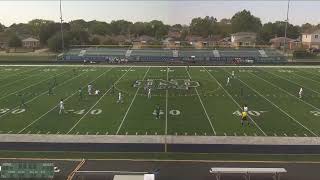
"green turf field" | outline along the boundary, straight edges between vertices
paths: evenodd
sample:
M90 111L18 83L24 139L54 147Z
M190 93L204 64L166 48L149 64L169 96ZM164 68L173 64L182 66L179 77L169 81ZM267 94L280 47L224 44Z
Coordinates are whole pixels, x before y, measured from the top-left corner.
M320 69L310 68L225 67L192 67L188 70L184 67L128 67L58 66L11 66L7 67L0 67L0 133L41 134L53 134L136 135L167 135L246 136L318 136L320 132ZM249 126L241 126L239 115L244 104L248 104L249 112L249 118L253 123ZM87 85L91 82L94 89L99 89L101 94L88 96ZM64 99L65 113L60 115L58 105L60 99ZM236 78L231 78L230 85L226 86L227 78L233 70ZM118 94L119 90L123 95L123 103L117 103ZM146 86L151 87L152 98L148 99ZM155 110L158 105L160 109L160 119L156 119ZM83 88L84 99L80 99L78 88ZM298 98L298 92L301 86L303 90L303 98ZM51 86L53 95L47 94Z

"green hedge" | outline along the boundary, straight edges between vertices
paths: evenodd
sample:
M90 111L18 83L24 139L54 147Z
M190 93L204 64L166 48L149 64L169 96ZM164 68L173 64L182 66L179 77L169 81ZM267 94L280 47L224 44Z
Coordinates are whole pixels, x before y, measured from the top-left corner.
M310 59L318 57L316 56L317 55L310 52L308 52L304 50L297 50L299 51L294 51L293 53L293 57L296 58L309 58L307 59L311 58Z

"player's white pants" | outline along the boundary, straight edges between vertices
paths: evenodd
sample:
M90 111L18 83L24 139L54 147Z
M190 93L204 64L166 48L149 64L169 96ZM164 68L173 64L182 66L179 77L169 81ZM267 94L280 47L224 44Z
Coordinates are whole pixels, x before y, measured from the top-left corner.
M64 112L64 108L60 108L59 113L60 114L62 114Z
M151 96L151 93L148 93L148 97L150 100Z

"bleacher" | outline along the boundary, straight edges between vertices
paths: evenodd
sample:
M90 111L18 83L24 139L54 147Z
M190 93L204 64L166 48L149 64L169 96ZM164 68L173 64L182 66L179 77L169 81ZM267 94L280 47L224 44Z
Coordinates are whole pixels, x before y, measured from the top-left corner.
M200 49L181 49L177 50L167 49L137 49L105 48L91 47L89 48L83 48L71 49L66 53L64 53L63 58L66 61L77 61L112 62L117 61L120 59L124 59L130 62L166 62L175 61L200 63L202 62L214 64L224 64L237 63L241 64L246 63L282 63L286 61L286 59L282 54L277 51L273 49L256 49L252 48L240 49Z

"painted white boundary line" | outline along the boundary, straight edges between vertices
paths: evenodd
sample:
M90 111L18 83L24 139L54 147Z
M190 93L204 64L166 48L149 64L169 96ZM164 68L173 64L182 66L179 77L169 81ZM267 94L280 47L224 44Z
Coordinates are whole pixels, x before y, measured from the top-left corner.
M169 134L168 133L168 89L166 89L166 107L165 122L165 135ZM166 76L167 74L166 79L168 83L169 75L169 67L165 67L167 68L166 71Z
M320 109L316 107L302 99L297 97L297 96L294 95L282 88L278 86L267 80L266 80L263 78L253 73L249 72L251 74L260 79L273 86L281 90L291 96L304 103L307 105L308 105L313 108L320 111Z
M283 113L286 115L295 122L301 126L315 136L317 136L317 137L319 136L308 128L298 121L293 117L290 115L285 111L278 106L267 98L261 94L256 90L243 81L239 78L237 78L241 83L245 85L249 88L253 90L254 92L258 94L267 101L282 112Z
M137 65L133 64L123 65L99 65L74 65L58 64L44 65L36 64L32 65L28 64L23 64L19 65L0 65L0 67L132 67L130 66L137 67L147 67L151 65ZM298 66L292 65L283 66L271 65L267 66L261 65L254 65L250 66L246 65L242 66L236 66L232 65L228 66L227 65L221 66L209 66L197 65L191 67L222 67L229 68L227 67L233 68L237 67L238 68L256 67L271 68L311 68L315 69L320 68L320 65L313 65L315 66L305 65ZM167 65L158 65L156 66L150 66L153 67L163 67L163 68L167 67ZM181 65L179 66L168 66L170 67L185 67Z
M119 126L117 130L116 134L117 136L119 132L127 116L127 115L129 112L134 101L135 100L139 90L140 90L141 86L136 90L136 92L126 112L122 120L120 125ZM146 71L142 80L144 80L150 69L150 67L148 67L147 71Z
M208 70L204 67L203 67L208 74L213 78L211 79L214 79L218 84L230 98L241 110L243 108L240 105L232 96L221 84ZM264 136L268 136L267 135L262 129L255 121L250 115L249 117L250 119L255 125L263 134Z
M211 127L214 134L215 136L216 134L216 132L213 126L211 119L208 114L205 107L199 94L197 88L195 88L195 90L197 94L198 97L203 109L208 121L209 121L209 123ZM192 78L190 74L186 68L186 71L191 81Z
M54 89L67 83L72 80L81 76L86 73L87 73L89 72L84 72L74 77L67 80L60 84L60 83L55 87L52 88ZM27 103L24 104L27 104L31 102L36 99L45 94L47 94L48 90L46 90L44 91L38 95L31 99L25 102ZM18 106L16 106L16 107L12 109L12 110L5 113L1 115L0 114L0 118L11 112L16 109L20 107ZM68 70L66 73L69 72Z
M167 135L169 136L161 135L95 135L79 135L45 134L0 134L0 142L4 143L9 142L14 142L19 143L26 142L33 143L31 142L44 143L93 143L97 144L106 143L112 143L145 144L165 144L163 143L172 144L227 144L250 145L320 145L320 137L288 137L280 136L276 137L272 136L264 137L266 136L198 136L183 136Z
M65 71L56 75L53 75L48 78L42 80L32 84L28 86L23 88L11 93L4 95L6 96L0 97L0 101L1 100L13 94L15 94L19 92L29 88L37 85L54 77L55 76L59 76L66 73L70 71L69 69L69 71Z
M77 122L68 130L67 134L69 134L81 121L96 105L100 102L103 98L112 88L111 86L96 102L95 104L91 106L91 107ZM123 74L114 84L115 85L129 72L131 68L129 70L124 73ZM110 71L111 69L110 70L106 72L106 73Z
M34 70L40 69L42 68L32 68L34 69L29 70L31 69L24 70L21 72L14 73L12 74L8 74L10 75L3 77L5 78L0 78L0 80L4 80L10 77L20 75L21 74L30 72ZM1 68L1 64L0 66Z
M38 75L38 73L31 75L27 76L24 78L20 79L20 78L16 80L12 81L9 83L1 85L0 88L6 87L21 81L31 78L35 76L39 76L46 73L47 72L40 72ZM35 69L39 69L41 68L37 68Z
M45 113L43 114L39 117L33 121L25 127L18 132L18 134L19 134L32 125L38 121L43 117L52 111L56 108L57 108L57 105L55 105L55 106ZM67 97L64 101L66 101L73 96L79 91L77 89L74 93ZM97 80L97 79L104 75L107 71L104 72L93 80L94 81L90 81L93 82ZM86 87L86 85L82 86L85 87Z
M317 94L320 94L320 92L314 90L308 87L304 86L289 79L276 74L268 71L263 70L263 71L273 75L274 76L275 76L284 80L291 82L291 83L299 86L309 90ZM296 75L298 74L293 74ZM317 83L319 83L318 81ZM297 90L298 92L298 89Z

